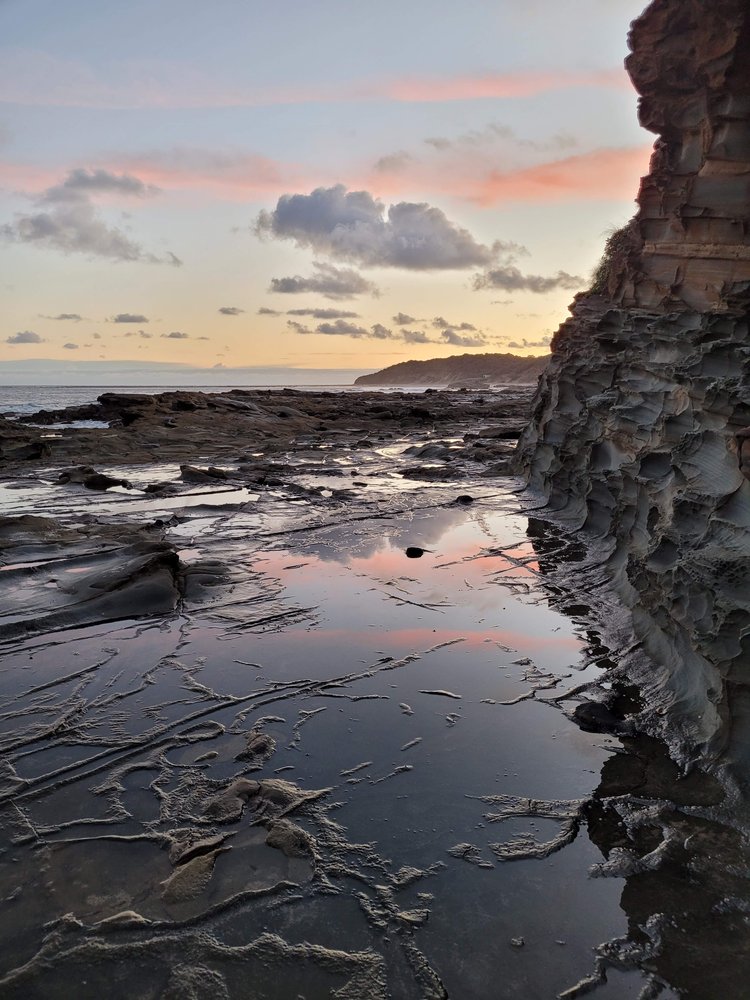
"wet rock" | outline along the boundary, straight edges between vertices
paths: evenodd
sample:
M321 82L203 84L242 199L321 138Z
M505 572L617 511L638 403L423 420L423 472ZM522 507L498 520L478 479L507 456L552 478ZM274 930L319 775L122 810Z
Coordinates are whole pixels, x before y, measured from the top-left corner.
M51 450L49 445L41 441L36 441L21 445L13 447L3 446L0 450L0 457L7 460L14 461L28 461L41 459L51 456Z
M261 787L259 782L244 778L237 778L225 790L204 803L204 812L206 817L220 824L234 822L239 820L248 801L259 793Z
M224 480L228 479L228 475L226 471L218 467L210 466L204 469L190 465L180 465L180 472L181 477L185 482L196 483L202 483L219 480Z
M124 928L144 928L150 925L151 921L132 909L122 911L99 921L94 925L99 931L118 930Z
M420 547L416 546L408 546L405 550L406 557L411 559L420 558L425 554L426 550Z
M573 714L574 720L583 731L592 732L617 734L630 733L633 729L632 724L618 717L605 705L599 702L583 702L575 707Z
M0 574L0 599L8 613L0 627L0 638L31 636L47 630L76 627L107 621L166 613L173 610L180 597L178 578L180 564L177 554L168 544L148 537L148 533L128 526L103 527L94 521L77 529L62 529L55 522L42 518L0 519L0 548L11 549L21 546L33 546L36 563L34 572L22 567ZM54 560L55 575L53 588L39 573L46 559Z
M98 472L91 466L80 466L60 472L57 481L62 484L78 484L92 490L104 491L114 486L120 486L131 489L130 481Z
M176 485L169 481L163 481L155 483L149 484L145 487L144 493L148 494L157 494L161 496L168 495L172 495L178 492Z
M206 966L182 965L171 969L168 982L164 991L161 995L161 1000L230 1000L230 992L225 978L221 973Z
M330 792L329 788L307 791L292 783L282 779L268 778L260 782L259 796L261 801L260 806L267 812L272 812L277 818L294 811L308 802L313 802L326 795Z
M423 926L428 921L430 913L429 909L423 908L419 908L407 911L400 911L395 915L399 921L407 927L414 928Z
M404 450L403 454L412 455L417 458L433 460L453 461L457 456L457 449L439 442L435 442L427 445L421 446L414 445L409 447Z
M169 858L172 864L176 867L198 856L211 853L224 844L230 834L220 834L208 837L203 837L199 831L188 829L175 832L169 851Z
M247 761L256 766L259 766L270 758L274 753L276 746L276 741L269 735L265 733L256 731L246 734L246 747L236 756L235 760Z
M313 852L313 844L312 839L307 832L297 825L286 819L272 821L268 827L268 834L266 838L266 844L271 847L280 850L288 857L297 858L310 856Z
M450 466L409 466L400 470L402 476L411 479L431 481L441 481L456 478L457 474L456 470Z
M179 582L182 595L185 601L195 604L210 601L215 599L214 591L228 583L231 577L231 572L229 567L221 561L214 559L204 559L187 564L180 563Z
M95 473L84 479L83 484L85 488L98 491L105 491L113 487L118 486L128 489L132 488L132 484L127 480L111 476L101 473Z
M197 856L179 866L168 879L162 882L161 896L166 903L171 904L187 902L202 894L210 881L213 872L216 859L223 849L219 848L209 853Z

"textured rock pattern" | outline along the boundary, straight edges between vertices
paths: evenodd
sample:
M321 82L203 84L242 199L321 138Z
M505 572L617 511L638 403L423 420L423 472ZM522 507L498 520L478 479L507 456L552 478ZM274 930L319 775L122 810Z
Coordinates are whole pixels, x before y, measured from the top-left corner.
M637 639L648 656L641 659L649 706L681 736L683 753L728 751L731 757L747 756L750 697L750 350L750 8L745 0L655 0L633 25L628 69L640 94L641 123L659 134L649 176L641 183L638 214L628 228L629 249L612 263L602 293L579 296L552 344L552 362L537 391L532 422L519 443L519 460L533 489L544 493L558 514L607 541L609 575L630 614Z
M745 0L656 0L632 26L627 68L641 96L638 113L642 126L658 134L649 175L644 179L638 198L639 206L630 258L619 274L612 274L609 291L622 305L662 309L731 310L735 296L750 286L750 233L747 226L750 201L750 22Z

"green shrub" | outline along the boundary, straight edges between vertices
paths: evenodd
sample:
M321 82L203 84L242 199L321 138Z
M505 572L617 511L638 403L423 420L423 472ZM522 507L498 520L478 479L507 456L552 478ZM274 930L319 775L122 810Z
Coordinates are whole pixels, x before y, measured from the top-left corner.
M607 294L610 276L621 273L625 268L631 253L640 247L640 239L635 219L631 219L628 223L619 228L611 230L606 240L602 256L593 273L591 285L589 291L595 294Z

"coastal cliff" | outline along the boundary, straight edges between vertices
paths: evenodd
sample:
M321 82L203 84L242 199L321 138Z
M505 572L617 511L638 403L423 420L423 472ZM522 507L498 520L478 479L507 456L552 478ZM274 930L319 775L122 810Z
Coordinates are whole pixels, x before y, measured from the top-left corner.
M648 175L641 181L636 218L611 238L591 291L579 296L552 342L552 357L534 399L532 421L519 442L517 458L532 490L544 495L554 515L598 538L606 554L606 575L620 599L637 644L629 656L648 708L640 722L668 737L683 759L697 755L737 760L747 756L750 710L750 450L750 233L750 10L745 0L655 0L632 25L627 69L640 96L639 115L642 125L658 135Z

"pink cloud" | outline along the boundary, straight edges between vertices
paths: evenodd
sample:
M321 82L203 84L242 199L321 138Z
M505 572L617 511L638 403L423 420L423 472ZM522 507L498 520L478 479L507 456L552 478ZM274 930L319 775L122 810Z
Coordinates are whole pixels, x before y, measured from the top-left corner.
M223 152L195 149L174 149L163 152L156 152L118 158L117 163L136 175L146 183L153 184L166 191L201 191L221 198L245 200L255 198L277 197L282 191L306 189L318 181L309 170L295 164L283 163L261 155L236 151Z
M527 97L550 91L579 87L600 87L604 86L627 89L631 87L629 79L623 70L617 70L583 73L570 73L564 72L542 73L532 71L506 74L490 74L459 76L450 78L407 78L373 86L370 96L386 96L395 101L428 102Z
M9 162L0 162L0 188L17 192L38 191L50 187L54 184L59 182L64 171L60 169L41 168L33 165Z
M275 198L286 191L307 190L330 179L326 176L318 176L312 171L296 164L286 163L256 154L243 152L215 152L197 149L174 149L139 154L104 157L87 166L135 176L146 185L153 185L164 193L190 191L225 199L241 201ZM76 164L40 168L28 163L0 162L0 189L35 196L56 184ZM104 195L97 195L98 202L108 200Z
M363 186L382 197L421 197L426 193L437 194L471 202L484 207L510 202L543 203L573 201L632 200L636 191L639 177L647 173L651 146L598 149L577 155L507 170L494 169L492 155L481 155L470 150L460 150L448 159L427 158L408 162L403 169L391 174L369 171L350 183L352 187Z
M38 50L15 50L5 52L0 71L0 102L31 106L125 109L158 108L162 109L240 107L369 101L429 102L528 97L546 92L577 87L599 87L630 88L629 79L622 68L581 73L558 71L542 73L533 70L501 74L489 73L453 76L363 80L343 88L339 83L288 87L258 87L239 85L203 74L194 66L173 60L150 61L133 59L111 62L105 74L81 61L63 58Z
M274 199L283 193L305 191L339 182L344 176L352 190L363 188L382 198L417 200L438 196L449 197L486 207L509 202L539 203L633 199L639 177L647 172L651 146L599 149L577 155L507 170L496 170L493 165L502 154L498 152L483 155L471 150L459 150L448 159L437 157L409 160L402 169L391 174L344 164L336 174L241 151L218 152L196 149L178 149L107 158L94 165L119 173L124 171L166 193L191 191L218 198L240 201ZM0 163L0 188L37 193L58 182L68 168L41 169L22 164Z
M605 148L551 162L506 172L492 171L475 186L469 197L480 205L489 205L507 201L542 202L578 200L600 200L634 198L636 188L635 179L647 173L652 146Z

